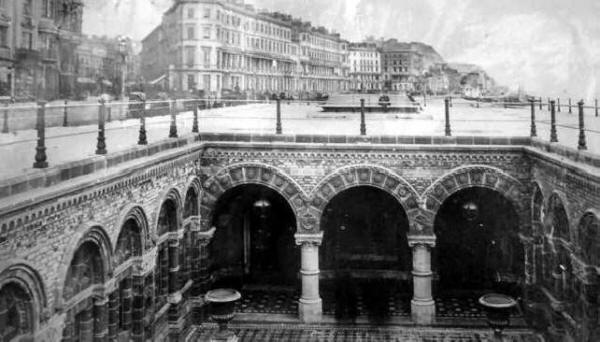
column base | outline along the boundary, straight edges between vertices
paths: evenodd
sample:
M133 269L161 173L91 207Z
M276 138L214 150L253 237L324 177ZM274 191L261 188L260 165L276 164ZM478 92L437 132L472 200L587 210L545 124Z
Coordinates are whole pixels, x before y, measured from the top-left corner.
M318 323L322 321L322 301L320 298L316 299L307 299L299 298L299 317L302 322L307 323Z
M411 314L413 322L418 325L430 325L434 323L435 317L435 300L422 301L413 299L411 302Z

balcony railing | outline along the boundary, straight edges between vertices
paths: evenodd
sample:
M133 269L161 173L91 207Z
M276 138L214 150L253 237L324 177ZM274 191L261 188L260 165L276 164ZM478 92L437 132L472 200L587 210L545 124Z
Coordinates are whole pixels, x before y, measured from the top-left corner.
M418 113L371 113L367 107L361 107L360 100L371 95L363 94L350 98L351 110L341 113L322 113L320 101L224 99L209 98L177 100L84 103L19 104L0 106L0 160L0 175L5 179L19 178L21 171L31 167L33 161L34 168L47 168L49 163L54 166L76 165L84 159L95 163L109 152L108 160L113 160L137 145L155 146L180 135L188 135L183 140L190 142L207 139L212 136L251 137L263 142L292 141L307 143L348 143L442 145L517 145L557 154L592 167L600 167L600 123L598 102L562 104L558 102L486 102L428 98L420 104L423 110ZM379 104L366 101L365 105L373 107ZM31 159L21 157L30 154Z

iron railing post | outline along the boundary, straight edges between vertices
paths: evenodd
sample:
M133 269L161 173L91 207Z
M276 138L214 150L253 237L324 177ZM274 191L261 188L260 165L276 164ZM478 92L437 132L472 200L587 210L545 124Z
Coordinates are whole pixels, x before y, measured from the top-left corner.
M366 135L366 131L365 112L365 99L362 99L360 100L361 104L361 118L360 131L360 135Z
M64 100L63 120L63 127L67 127L68 125L68 100Z
M530 136L532 137L536 137L537 135L536 125L535 118L535 100L531 99L533 100L530 100L531 112L531 119Z
M170 99L168 100L169 106L169 111L171 119L169 133L169 138L177 138L178 136L177 130L176 113L174 104L174 100Z
M579 125L579 133L578 146L578 150L587 150L586 138L585 134L584 113L584 101L582 100L578 102Z
M276 103L276 134L282 134L282 130L281 113L281 100L278 96L277 98Z
M450 99L449 97L446 97L444 101L445 101L445 136L451 136L450 116L450 109L449 109L451 104Z
M551 102L550 100L551 108L550 112L551 116L551 122L550 141L551 143L555 143L558 142L558 139L556 127L556 116L555 101L552 100Z
M98 111L98 132L97 143L96 154L103 155L107 154L105 139L105 109L106 111L105 103L105 99L101 98L99 101L100 105Z
M146 145L148 144L147 140L146 131L146 123L145 119L146 113L146 100L142 98L141 105L142 103L142 107L139 112L140 120L140 125L138 141L138 145Z
M45 111L46 101L39 101L37 111L37 120L36 124L37 136L38 139L36 148L35 161L33 165L34 168L47 168L48 166L46 151L45 142Z
M199 132L198 121L198 111L199 101L195 100L191 103L193 103L193 118L192 133L197 133Z
M5 103L5 107L3 113L3 122L2 133L8 133L9 131L8 121L9 113L9 102Z

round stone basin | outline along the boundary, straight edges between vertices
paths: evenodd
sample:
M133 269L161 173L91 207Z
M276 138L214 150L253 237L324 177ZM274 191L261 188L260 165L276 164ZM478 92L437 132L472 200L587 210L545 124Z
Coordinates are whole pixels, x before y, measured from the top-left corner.
M211 318L218 324L219 328L210 341L225 341L230 342L237 341L237 338L233 332L228 330L227 325L235 316L235 302L241 299L241 295L238 291L231 289L216 289L208 292L205 296L205 301L211 305Z
M205 301L212 303L229 303L234 302L240 299L242 295L238 291L231 289L215 289L217 290L212 290L208 292L205 296Z
M494 331L496 335L500 335L502 330L510 325L510 314L512 309L517 305L517 301L511 297L503 294L491 293L492 294L487 294L479 298L479 303L485 308L488 324Z
M509 296L501 294L491 293L493 294L487 294L479 298L479 303L486 308L502 310L503 309L509 310L517 305L516 300Z

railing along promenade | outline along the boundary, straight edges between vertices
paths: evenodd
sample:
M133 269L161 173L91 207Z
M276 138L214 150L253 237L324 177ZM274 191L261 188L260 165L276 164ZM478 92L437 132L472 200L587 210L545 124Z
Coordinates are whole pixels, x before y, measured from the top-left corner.
M51 103L39 102L34 105L8 105L0 109L2 116L0 136L0 197L16 193L12 186L34 171L74 163L95 156L98 164L108 168L111 163L103 158L139 147L167 144L186 137L194 141L207 140L219 136L238 141L322 143L349 143L471 145L533 145L549 152L555 152L596 167L600 167L600 124L597 102L590 106L581 101L562 104L556 99L532 100L527 103L468 101L446 97L440 100L429 98L422 102L423 110L419 114L365 113L363 100L356 104L357 111L348 113L325 113L320 111L321 102L311 101L273 100L268 101L196 99L176 100L109 102L103 100L90 104ZM76 174L90 174L96 168L83 165Z

